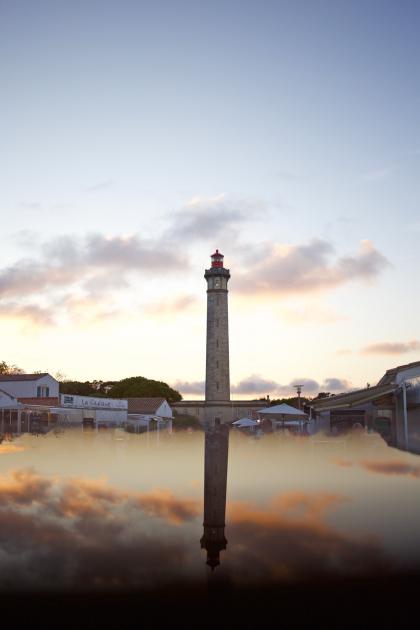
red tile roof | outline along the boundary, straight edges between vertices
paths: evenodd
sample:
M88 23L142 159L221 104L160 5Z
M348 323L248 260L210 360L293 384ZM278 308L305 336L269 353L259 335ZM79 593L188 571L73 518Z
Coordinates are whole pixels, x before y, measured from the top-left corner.
M47 376L51 376L47 373L41 373L37 374L0 374L0 382L19 381L35 381L41 378Z
M23 398L19 397L17 400L23 404L29 405L52 406L56 407L59 406L59 397L33 397Z
M128 398L128 413L147 414L155 414L157 410L164 401L165 403L165 398L161 397L151 398L143 398L140 397L136 398Z

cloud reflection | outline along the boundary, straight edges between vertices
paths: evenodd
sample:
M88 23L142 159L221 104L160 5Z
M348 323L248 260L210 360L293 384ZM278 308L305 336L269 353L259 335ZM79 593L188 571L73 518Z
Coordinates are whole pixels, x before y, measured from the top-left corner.
M376 473L386 475L392 475L407 476L416 478L420 478L420 465L411 464L402 460L394 460L370 461L366 460L359 463L366 470Z
M378 539L372 536L357 537L341 531L329 524L327 520L327 513L350 499L343 495L324 493L289 492L273 498L265 508L254 504L240 502L232 505L228 515L229 527L229 539L233 547L232 560L242 581L254 580L264 576L269 576L273 579L302 580L313 577L340 575L344 576L359 575L368 575L389 570L388 560Z
M76 478L64 480L57 477L45 477L30 469L20 469L0 476L0 551L1 559L0 588L43 588L50 589L76 587L83 589L131 586L154 586L171 579L179 579L188 574L189 547L172 526L194 519L199 512L199 501L174 496L169 490L157 489L149 492L125 491L109 485L105 479ZM159 519L166 532L159 537L155 529L162 527L149 518Z

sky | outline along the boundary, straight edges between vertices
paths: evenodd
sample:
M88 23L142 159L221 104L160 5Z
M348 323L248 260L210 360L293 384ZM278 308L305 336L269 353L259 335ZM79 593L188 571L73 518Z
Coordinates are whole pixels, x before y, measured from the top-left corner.
M0 320L2 359L28 371L43 370L77 380L115 380L138 374L177 386L186 399L202 397L205 366L206 285L203 276L215 248L221 250L231 274L229 298L230 367L233 398L290 395L296 382L304 384L303 393L335 392L376 383L386 369L420 359L419 298L415 280L420 264L420 76L419 3L415 0L212 1L54 1L0 0Z

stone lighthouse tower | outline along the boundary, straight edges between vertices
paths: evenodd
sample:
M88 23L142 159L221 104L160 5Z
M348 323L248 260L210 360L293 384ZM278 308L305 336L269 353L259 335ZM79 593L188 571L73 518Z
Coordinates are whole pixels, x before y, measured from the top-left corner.
M213 406L214 410L213 417L211 413L206 414L209 419L213 419L217 413L217 403L225 403L230 401L229 351L228 320L228 290L227 286L230 275L229 270L224 268L223 261L224 256L217 250L211 257L211 267L205 271L205 278L207 282L207 326L206 361L205 401L209 412Z

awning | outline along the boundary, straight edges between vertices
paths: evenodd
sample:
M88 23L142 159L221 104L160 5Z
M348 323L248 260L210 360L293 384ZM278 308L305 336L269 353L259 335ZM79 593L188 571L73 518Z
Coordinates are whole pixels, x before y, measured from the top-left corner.
M237 420L232 424L238 427L248 427L255 426L259 424L258 421L248 418L244 418Z
M282 404L276 405L259 410L257 412L259 415L268 416L272 418L276 418L283 419L284 416L299 416L303 418L308 415L302 411L284 403Z

